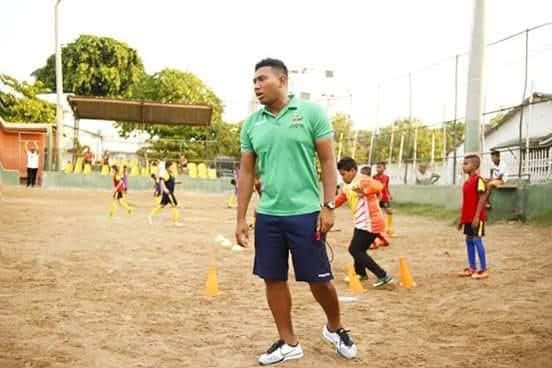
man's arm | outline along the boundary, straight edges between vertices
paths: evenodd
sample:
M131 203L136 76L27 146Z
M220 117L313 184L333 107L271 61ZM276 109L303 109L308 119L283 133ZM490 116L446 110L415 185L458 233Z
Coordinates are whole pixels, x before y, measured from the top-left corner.
M246 220L247 209L250 201L253 190L255 177L255 172L256 154L251 151L243 151L241 155L240 167L238 183L238 205L237 218L236 239L238 243L243 246L247 246L249 235L249 231Z
M323 198L324 203L334 200L335 190L337 184L336 165L336 161L333 144L333 137L329 138L319 139L315 141L316 149L321 165L321 177L323 185ZM328 232L333 226L335 218L333 210L323 207L319 220L318 230L324 233Z

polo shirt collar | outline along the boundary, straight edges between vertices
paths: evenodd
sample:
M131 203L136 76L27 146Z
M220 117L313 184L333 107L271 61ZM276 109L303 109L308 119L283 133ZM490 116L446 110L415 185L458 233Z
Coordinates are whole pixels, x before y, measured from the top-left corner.
M288 110L293 110L298 109L299 105L299 102L295 95L291 94L292 95L288 95L289 100L287 105L283 108L279 114L279 116L282 116ZM273 116L273 114L268 110L266 106L264 106L262 110L263 113L266 114Z

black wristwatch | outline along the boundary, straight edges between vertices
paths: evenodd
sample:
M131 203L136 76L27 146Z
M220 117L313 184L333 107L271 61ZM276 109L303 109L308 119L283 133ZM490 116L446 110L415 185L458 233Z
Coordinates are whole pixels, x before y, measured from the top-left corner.
M328 201L323 204L324 207L329 209L331 210L335 210L336 206L334 201Z

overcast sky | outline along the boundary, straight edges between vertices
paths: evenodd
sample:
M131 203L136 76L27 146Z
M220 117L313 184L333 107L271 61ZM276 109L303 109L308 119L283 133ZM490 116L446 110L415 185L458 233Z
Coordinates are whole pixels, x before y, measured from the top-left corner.
M65 44L76 39L80 33L113 37L138 50L149 73L172 67L193 72L206 82L222 99L225 105L225 119L235 122L246 117L252 88L251 81L254 63L267 56L280 58L290 65L305 65L335 70L336 80L342 89L350 90L352 95L352 115L358 127L372 128L400 116L406 116L408 109L408 80L404 75L449 57L453 57L432 68L413 74L413 108L415 116L431 123L453 116L454 55L469 50L473 0L441 0L333 1L283 0L271 2L206 0L198 1L165 0L147 1L124 0L61 0L61 41ZM54 0L1 0L0 15L0 72L28 80L32 71L44 64L46 59L54 50ZM514 40L488 51L486 110L519 102L522 93L523 37ZM539 24L552 21L552 0L487 0L487 39L491 41ZM530 45L531 60L529 77L537 91L552 92L552 26L533 32ZM464 116L467 61L465 57L461 60L459 115ZM376 122L377 84L381 85L379 122Z

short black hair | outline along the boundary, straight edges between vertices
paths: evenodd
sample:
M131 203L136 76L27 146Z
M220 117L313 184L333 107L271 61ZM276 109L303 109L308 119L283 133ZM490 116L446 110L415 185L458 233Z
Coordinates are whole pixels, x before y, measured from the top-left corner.
M491 152L491 156L495 156L500 157L500 151L496 150L492 150Z
M384 161L380 161L375 164L380 165L382 165L385 169L386 167L386 162Z
M371 176L371 167L368 165L364 165L366 166L361 167L360 172L364 175Z
M344 170L346 171L357 170L357 164L355 160L353 158L349 157L343 157L337 164L338 171L339 170Z
M277 69L282 72L285 76L288 76L288 70L284 62L278 59L269 58L265 58L257 63L255 66L255 71L263 67L270 67L276 69Z
M474 154L471 154L464 157L465 160L471 160L474 164L475 167L478 168L480 167L480 158L478 155Z
M118 171L118 166L116 165L112 165L111 168L116 171Z

